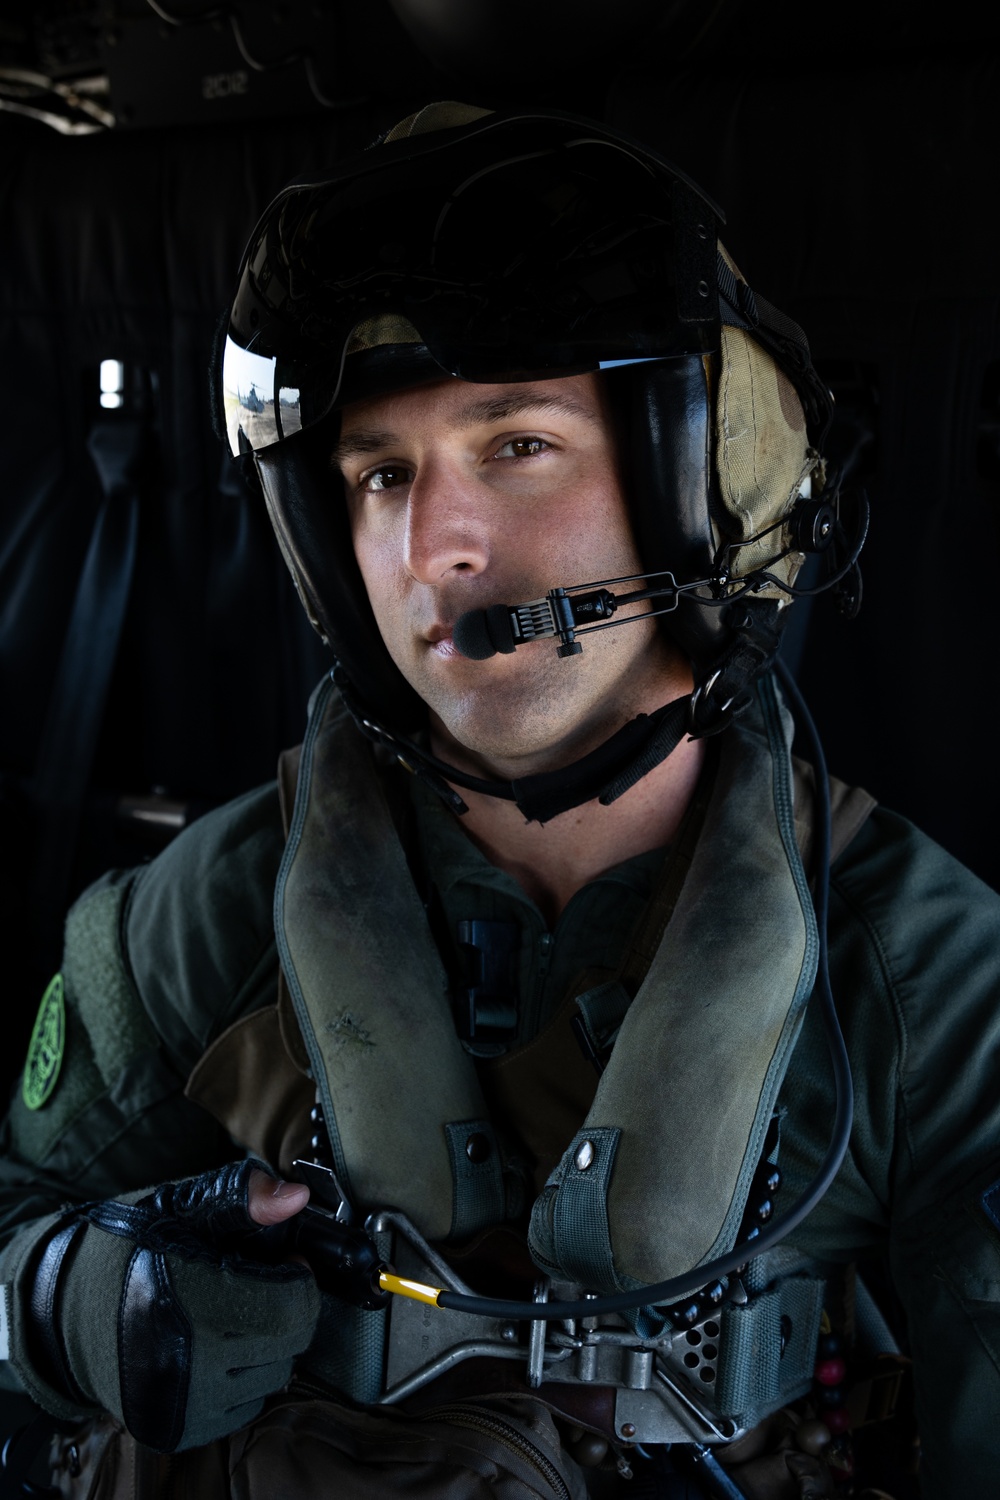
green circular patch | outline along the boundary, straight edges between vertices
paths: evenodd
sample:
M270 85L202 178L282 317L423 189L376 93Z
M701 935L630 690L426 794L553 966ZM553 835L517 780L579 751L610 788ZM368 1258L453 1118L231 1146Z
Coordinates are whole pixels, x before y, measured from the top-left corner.
M45 990L31 1036L23 1078L23 1100L28 1109L37 1110L47 1101L54 1089L61 1067L65 1043L64 983L61 973L57 973Z

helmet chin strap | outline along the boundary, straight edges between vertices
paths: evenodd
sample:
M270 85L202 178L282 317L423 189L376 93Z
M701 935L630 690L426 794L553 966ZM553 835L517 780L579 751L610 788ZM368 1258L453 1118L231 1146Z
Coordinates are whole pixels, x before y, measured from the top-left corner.
M332 673L345 705L364 736L390 751L401 764L425 781L457 815L469 810L454 786L515 803L527 820L543 823L594 799L608 806L666 759L692 729L692 694L682 696L647 715L641 713L594 750L567 766L539 774L510 780L477 777L448 764L403 735L387 729L372 718L339 664Z

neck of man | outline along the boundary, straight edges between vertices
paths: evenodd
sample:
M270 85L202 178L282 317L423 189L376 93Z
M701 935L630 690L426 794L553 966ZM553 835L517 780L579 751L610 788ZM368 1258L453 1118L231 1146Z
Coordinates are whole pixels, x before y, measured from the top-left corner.
M576 891L605 871L632 857L672 843L695 790L704 763L705 743L684 738L671 755L610 806L602 806L596 799L563 813L544 825L528 821L514 803L457 787L469 808L461 820L461 827L491 862L514 877L537 905L551 927ZM461 749L432 722L432 746L436 754L480 775L491 771L455 751ZM669 693L658 701L671 701L691 688L674 680Z

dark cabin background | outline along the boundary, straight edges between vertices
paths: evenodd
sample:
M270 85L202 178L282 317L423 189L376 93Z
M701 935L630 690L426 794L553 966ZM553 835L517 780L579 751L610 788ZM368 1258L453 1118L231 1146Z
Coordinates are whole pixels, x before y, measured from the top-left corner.
M325 658L302 617L261 507L244 487L210 427L209 352L247 236L261 208L290 176L321 167L432 98L453 97L494 107L529 103L580 110L648 139L716 195L728 214L727 244L755 287L802 322L839 406L833 445L871 492L863 612L848 624L823 601L799 607L787 649L818 717L832 769L913 818L993 885L1000 885L994 692L994 565L1000 539L1000 353L996 165L999 19L984 7L862 6L571 0L180 0L43 0L0 7L0 410L4 422L0 503L0 889L4 982L3 1083L18 1070L42 987L59 962L59 930L68 901L105 868L146 859L200 812L272 776L278 750L301 739L307 695ZM99 368L109 358L124 366L120 407L99 404Z

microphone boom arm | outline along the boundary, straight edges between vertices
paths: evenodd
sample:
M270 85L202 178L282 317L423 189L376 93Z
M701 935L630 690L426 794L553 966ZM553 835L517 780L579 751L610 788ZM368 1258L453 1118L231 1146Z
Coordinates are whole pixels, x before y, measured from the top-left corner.
M640 619L673 611L677 606L680 593L711 585L709 579L679 586L672 572L664 570L660 573L628 576L565 588L554 588L541 598L515 606L496 606L486 612L490 637L499 650L513 651L517 646L532 640L559 637L558 656L563 657L580 654L582 647L575 636L628 621L611 621L610 617L622 606L647 600L666 599L670 601L657 609L629 618ZM617 595L610 591L610 586L652 578L666 580L660 584ZM510 636L510 646L501 643L508 631ZM498 614L507 615L506 623L498 618Z

